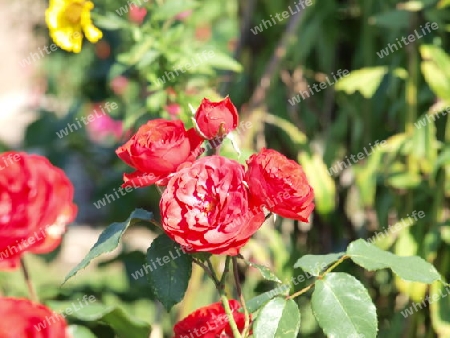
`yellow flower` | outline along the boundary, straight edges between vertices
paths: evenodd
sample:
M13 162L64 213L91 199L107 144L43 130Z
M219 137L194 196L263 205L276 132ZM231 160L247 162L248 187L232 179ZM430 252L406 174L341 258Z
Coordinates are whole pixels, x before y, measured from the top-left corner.
M45 14L46 22L50 32L50 36L57 45L63 49L70 52L79 53L81 49L83 37L83 33L90 42L94 43L102 38L102 32L93 25L91 18L91 10L95 7L91 1L81 0L50 0L50 4Z

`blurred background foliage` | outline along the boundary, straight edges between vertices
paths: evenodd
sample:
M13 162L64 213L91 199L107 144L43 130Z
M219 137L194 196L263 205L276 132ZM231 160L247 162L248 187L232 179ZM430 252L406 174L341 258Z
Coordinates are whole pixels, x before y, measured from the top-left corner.
M354 0L313 1L311 6L254 35L254 27L295 5L290 1L252 0L240 1L160 0L141 2L140 8L129 8L130 2L107 0L95 2L94 23L102 29L105 37L94 46L86 42L80 54L72 54L59 50L42 59L38 76L51 100L39 103L36 107L40 117L28 127L22 148L39 152L72 173L80 209L78 221L101 228L113 221L124 221L137 206L153 211L157 218L159 196L155 187L136 190L98 209L93 204L120 187L122 172L130 170L113 153L142 123L154 118L182 119L190 127L191 105L196 108L204 96L214 100L229 95L240 111L241 121L251 122L252 127L235 135L243 153L239 161L263 147L274 148L301 163L316 193L316 209L310 225L278 218L267 222L243 251L244 256L271 267L284 282L303 273L291 266L303 254L323 254L343 251L350 241L360 238L368 239L407 218L410 225L376 238L375 245L401 255L419 255L435 265L446 280L450 280L450 233L449 210L450 184L450 117L443 112L450 105L449 0L394 1ZM129 249L125 242L118 256L101 262L96 270L88 271L61 289L52 289L63 277L42 276L42 262L37 260L34 270L43 300L56 307L86 293L93 294L106 305L123 308L128 316L151 324L154 337L163 332L169 337L173 323L201 305L218 301L213 286L196 267L185 299L168 314L153 300L144 278L135 280L131 275L145 263L145 253ZM349 262L339 268L357 276L369 289L377 309L381 337L450 337L450 297L444 298L406 318L401 315L402 310L423 299L430 291L425 285L400 281L388 271L364 272ZM96 127L92 123L61 138L56 133L109 102L118 104L108 121ZM241 266L245 293L249 298L277 286L262 279L256 270ZM307 295L297 300L302 313L301 337L324 337L313 317ZM71 323L85 325L99 337L115 337L107 322L77 314L70 317ZM349 70L349 75L293 105L292 99L313 84L333 79L338 70ZM423 37L381 57L380 52L416 31ZM1 274L13 293L20 293L9 275ZM351 163L349 158L367 149L371 154ZM424 35L422 29L428 21L439 27ZM228 143L221 154L238 159ZM407 217L414 211L423 211L425 217L414 220ZM195 65L184 73L179 70L187 61ZM36 27L36 35L47 35L46 27ZM291 288L295 292L308 284L307 280ZM384 146L374 147L375 141L385 141ZM351 164L338 169L340 161ZM178 69L178 76L169 76Z

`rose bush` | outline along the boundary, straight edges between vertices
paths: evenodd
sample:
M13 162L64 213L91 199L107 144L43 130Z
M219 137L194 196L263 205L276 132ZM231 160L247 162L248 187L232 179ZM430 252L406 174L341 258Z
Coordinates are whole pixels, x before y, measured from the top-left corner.
M23 252L29 251L33 253L47 253L54 250L60 243L67 224L74 220L77 210L73 202L73 185L62 170L52 165L45 157L18 152L7 152L0 155L1 170L0 183L0 268L11 268L16 267Z
M239 250L260 227L264 221L265 217L264 213L254 208L253 202L249 197L247 189L244 184L244 167L237 162L220 156L202 157L191 166L182 169L171 178L166 189L162 195L160 206L162 217L162 226L168 236L181 245L187 247L192 247L193 251L199 251L217 254L237 255Z
M192 337L213 338L219 337L224 338L233 337L229 322L221 302L218 302L198 309L179 322L174 327L174 338ZM245 318L243 313L238 312L240 305L238 301L234 300L230 300L229 303L235 321L240 332L244 329L245 322Z
M54 313L49 309L43 305L34 303L26 299L20 299L7 297L5 298L0 297L0 338L70 338L66 321L62 316Z
M248 169L245 176L251 195L259 205L263 205L270 211L283 217L308 222L308 218L314 208L314 193L313 189L309 184L305 174L301 166L293 160L290 160L275 150L263 148L260 152L251 156L247 161Z
M195 117L198 129L202 136L209 140L226 136L230 132L237 128L239 119L237 109L231 101L229 97L228 97L223 100L218 102L212 102L205 98L202 101L196 112Z
M182 122L178 120L172 121L161 119L155 119L140 127L136 134L127 142L116 150L116 154L127 164L136 169L135 173L123 174L124 182L123 187L129 186L142 187L154 184L162 186L167 185L168 180L177 170L183 163L194 161L201 151L201 145L203 141L192 128L186 131Z

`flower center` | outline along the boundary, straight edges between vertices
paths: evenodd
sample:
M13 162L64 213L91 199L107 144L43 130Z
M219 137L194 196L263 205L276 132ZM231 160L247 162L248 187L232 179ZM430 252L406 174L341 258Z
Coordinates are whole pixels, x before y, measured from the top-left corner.
M80 2L77 1L70 4L66 7L65 16L66 19L70 22L74 24L75 24L81 21L81 16L84 5L84 1Z

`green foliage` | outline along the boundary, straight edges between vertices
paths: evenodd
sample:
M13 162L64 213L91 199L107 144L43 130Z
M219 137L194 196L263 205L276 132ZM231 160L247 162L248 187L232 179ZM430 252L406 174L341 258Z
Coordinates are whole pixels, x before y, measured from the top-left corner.
M441 277L435 267L419 257L415 256L403 257L397 256L391 253L379 249L373 245L361 239L351 243L347 251L347 255L357 264L370 271L386 268L390 268L395 273L404 280L420 282L430 284L441 279Z
M268 302L260 311L254 325L254 333L255 337L270 338L282 337L291 338L289 337L296 338L299 331L300 325L300 314L296 303L292 300L288 300L277 297Z
M314 314L320 325L328 337L368 337L372 338L377 336L378 327L376 310L367 291L361 283L352 276L345 273L329 273L324 278L317 281L314 292L312 296L312 306Z
M146 276L151 289L156 298L161 302L168 312L176 304L182 300L186 291L192 271L192 258L188 253L183 251L181 247L164 234L162 234L155 239L147 251L147 263L151 272Z
M132 337L141 338L147 338L150 332L151 328L148 324L140 320L129 317L122 309L95 303L76 310L70 315L75 319L85 322L101 322L111 326L120 338ZM67 303L50 303L49 305L55 310L61 310L70 307L72 303L65 302ZM80 327L74 328L76 334L80 334L80 338L86 337L87 338L94 337L87 330Z
M117 248L124 233L128 228L129 226L138 224L144 222L150 222L153 218L153 214L142 209L136 209L125 222L117 222L110 225L103 231L98 240L84 259L75 267L71 270L65 278L63 284L65 283L82 269L89 265L92 260L105 253L110 252Z

